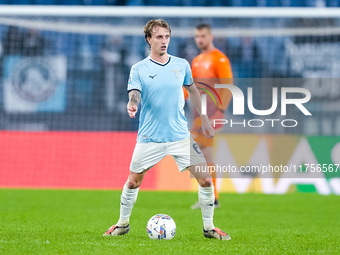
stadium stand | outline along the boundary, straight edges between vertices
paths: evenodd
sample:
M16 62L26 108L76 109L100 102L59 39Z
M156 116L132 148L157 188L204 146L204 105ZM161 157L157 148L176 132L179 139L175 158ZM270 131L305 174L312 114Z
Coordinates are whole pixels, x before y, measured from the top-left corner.
M19 104L15 103L12 92L5 86L0 91L0 130L61 130L108 131L112 130L133 131L137 129L138 122L129 118L126 113L126 103L127 99L126 84L131 66L149 53L139 26L137 35L125 27L129 24L134 29L144 22L144 18L96 18L90 19L82 17L38 18L28 19L29 25L22 23L20 17L10 19L2 17L0 24L0 69L2 82L10 81L15 74L12 64L21 59L39 57L54 59L53 65L62 66L66 70L59 69L62 85L57 86L62 91L56 91L47 103L42 99L33 99L32 108L21 109ZM338 18L308 19L293 18L287 19L274 19L252 18L248 19L208 18L168 18L169 22L180 34L172 36L169 53L185 58L190 62L198 52L191 34L195 25L201 22L211 23L218 32L215 39L216 46L228 56L231 62L234 76L238 78L300 78L304 77L311 78L317 76L325 78L338 78L337 56L340 39L338 32L323 36L324 27L335 30L340 22ZM324 103L335 103L339 95L330 91L323 99L320 95L320 101L314 104L314 115L326 117L330 123L307 131L312 135L326 134L331 135L337 134L337 123L340 123L337 111L327 111L327 106L319 107ZM269 107L272 99L260 89L254 92L256 101L261 102L261 107ZM306 130L297 128L293 130L273 129L265 132L285 132L302 133ZM54 1L59 3L78 4L85 1ZM313 53L320 47L324 49L319 57ZM312 28L312 34L304 32L307 28ZM107 27L109 28L101 33L96 31ZM195 1L181 1L189 5ZM251 1L242 1L242 4L250 4ZM137 0L124 3L136 4ZM41 2L52 4L53 0ZM246 90L246 86L240 85L241 89ZM203 0L195 3L206 4ZM119 1L110 1L111 5ZM320 66L321 62L329 65ZM304 126L312 126L306 122ZM272 31L278 32L272 36ZM47 28L39 29L42 25ZM235 27L241 31L234 31ZM9 24L21 24L17 26ZM286 34L280 34L282 30Z

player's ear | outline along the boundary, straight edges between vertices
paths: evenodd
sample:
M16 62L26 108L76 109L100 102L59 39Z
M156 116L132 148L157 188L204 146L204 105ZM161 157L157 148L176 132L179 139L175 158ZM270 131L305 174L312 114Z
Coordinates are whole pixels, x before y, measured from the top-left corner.
M149 37L147 37L147 41L149 45L150 46L151 46L151 42L150 44L151 38Z

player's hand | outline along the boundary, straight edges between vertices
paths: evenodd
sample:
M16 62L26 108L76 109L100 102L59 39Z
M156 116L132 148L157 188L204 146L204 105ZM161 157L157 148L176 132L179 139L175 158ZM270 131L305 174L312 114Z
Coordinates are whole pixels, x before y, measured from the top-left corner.
M203 116L202 119L202 131L205 137L211 138L215 135L215 131L211 124L210 123L209 119L205 116Z
M135 118L135 116L138 110L138 106L137 106L134 104L130 102L127 104L127 110L130 117L131 118Z

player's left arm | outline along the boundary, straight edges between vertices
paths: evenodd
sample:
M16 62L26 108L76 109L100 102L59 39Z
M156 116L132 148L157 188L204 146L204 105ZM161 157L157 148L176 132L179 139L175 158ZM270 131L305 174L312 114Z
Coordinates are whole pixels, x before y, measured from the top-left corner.
M195 108L198 112L201 118L202 122L202 131L205 136L210 138L214 136L215 134L215 132L211 124L207 115L202 115L201 106L201 97L199 92L195 84L193 82L193 84L189 86L185 86L189 94L190 99Z

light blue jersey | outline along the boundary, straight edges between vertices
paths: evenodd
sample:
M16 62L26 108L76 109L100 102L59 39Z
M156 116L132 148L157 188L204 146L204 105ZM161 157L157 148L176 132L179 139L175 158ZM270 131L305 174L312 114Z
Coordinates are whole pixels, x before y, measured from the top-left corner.
M179 141L190 136L188 129L188 123L185 117L184 110L184 94L182 88L183 85L190 86L193 82L189 63L184 59L172 56L169 56L169 60L166 64L161 64L148 57L132 66L128 86L128 91L137 90L141 91L141 108L139 120L139 125L137 141L141 143L155 142L159 143Z

